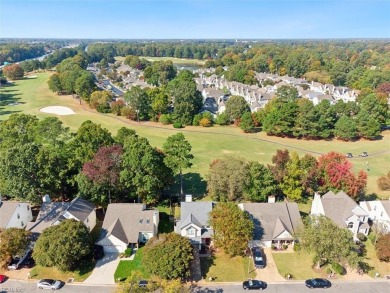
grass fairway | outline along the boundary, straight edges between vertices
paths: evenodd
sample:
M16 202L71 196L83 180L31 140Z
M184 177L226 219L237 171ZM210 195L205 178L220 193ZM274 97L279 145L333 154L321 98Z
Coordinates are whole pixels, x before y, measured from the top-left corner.
M140 59L145 59L152 62L155 61L166 61L170 60L171 61L175 64L192 64L201 66L205 64L206 61L204 60L192 59L181 58L169 57L149 57L139 56ZM120 61L124 61L125 59L126 58L121 56L117 56L116 55L115 60Z
M23 113L35 115L41 118L56 115L39 112L40 108L48 106L65 106L71 108L77 115L58 116L72 131L76 131L83 121L88 119L100 124L115 134L120 127L125 126L136 130L139 135L147 138L153 146L161 148L167 137L178 132L183 132L186 138L191 144L194 157L192 168L185 175L185 186L186 193L191 193L195 195L200 195L205 192L205 183L204 178L212 161L225 155L230 154L242 156L249 160L255 160L265 164L271 164L271 159L277 149L288 149L296 152L301 156L308 152L317 156L321 153L333 151L344 153L351 152L355 157L350 159L356 170L367 169L367 162L369 167L367 193L375 193L381 197L386 198L390 197L390 192L379 191L376 182L377 178L387 173L390 169L390 130L382 133L382 139L374 141L359 140L355 142L329 141L311 141L271 137L262 132L251 134L245 134L238 128L233 126L223 127L218 126L207 128L189 126L183 129L174 129L171 125L165 126L157 123L147 122L138 123L109 114L101 114L89 109L88 105L80 105L78 100L68 96L57 96L48 89L47 80L51 72L37 73L37 78L16 81L14 85L0 88L0 121L6 119L13 113ZM370 155L366 158L357 158L356 156L365 150ZM11 106L7 104L16 102L21 104Z
M243 257L237 256L232 258L222 252L218 252L213 255L213 257L200 257L201 264L201 268L202 276L208 283L211 276L215 282L234 282L246 280L248 278L253 278L256 276L256 272L253 266L253 262L247 257Z

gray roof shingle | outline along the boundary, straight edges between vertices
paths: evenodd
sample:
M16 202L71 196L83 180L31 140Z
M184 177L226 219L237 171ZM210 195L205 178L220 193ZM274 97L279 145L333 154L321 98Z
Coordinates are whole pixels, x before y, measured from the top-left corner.
M0 203L0 228L6 228L19 203L20 202L8 201L3 201L1 202Z
M181 219L185 220L190 214L197 220L200 225L205 227L210 225L209 224L209 214L212 210L214 203L210 201L208 202L182 202L181 205Z

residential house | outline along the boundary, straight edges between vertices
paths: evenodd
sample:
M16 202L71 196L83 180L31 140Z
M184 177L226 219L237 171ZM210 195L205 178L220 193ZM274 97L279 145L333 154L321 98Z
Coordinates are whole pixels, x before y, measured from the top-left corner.
M302 223L297 204L293 203L270 202L268 203L244 203L238 204L241 210L246 211L250 216L254 224L253 238L248 245L252 248L255 247L270 247L273 245L278 248L281 248L283 244L294 245L295 241L294 234Z
M0 228L4 229L11 228L20 228L22 229L26 227L27 223L33 219L30 204L26 202L10 201L4 201L0 195Z
M382 226L383 232L388 233L390 233L390 200L383 200L381 201L377 200L375 201L363 201L359 203L359 206L367 213L369 218L374 224L378 224Z
M96 211L95 206L86 200L81 198L77 197L70 202L52 202L49 196L45 195L43 198L43 202L40 208L40 211L37 218L34 222L29 222L26 229L32 232L37 238L43 231L43 230L51 226L60 224L63 220L68 219L73 219L81 222L91 231L96 225Z
M144 204L120 203L117 203L108 205L104 221L102 227L101 235L96 244L102 246L105 252L122 253L129 247L135 248L141 243L146 243L151 238L157 235L159 220L159 214L158 210L148 210Z
M323 215L329 218L341 228L348 228L353 234L355 240L357 240L357 234L362 233L367 236L369 232L368 217L368 213L363 209L351 198L345 192L341 191L336 194L334 194L331 190L321 197L319 193L315 193L311 209L311 215L317 216L319 215Z
M181 202L181 208L180 219L175 222L175 232L181 235L181 236L189 238L192 244L200 250L207 248L211 243L211 239L213 234L213 230L210 226L209 221L209 214L212 210L214 206L214 203L210 201L205 202Z

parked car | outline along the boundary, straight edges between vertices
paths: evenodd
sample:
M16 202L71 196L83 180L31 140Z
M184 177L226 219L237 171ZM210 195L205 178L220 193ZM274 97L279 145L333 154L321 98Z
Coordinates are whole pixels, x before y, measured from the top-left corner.
M148 281L146 280L140 280L138 285L139 285L140 288L146 288L148 285Z
M4 275L0 274L0 283L4 283L7 277Z
M360 157L367 157L368 155L368 153L366 152L362 152L360 155Z
M261 249L259 248L253 248L252 251L253 259L255 268L261 268L261 269L265 267L265 258L263 253Z
M17 270L19 267L19 265L21 261L19 257L13 257L11 262L9 263L7 267L9 271L10 270Z
M258 280L247 280L249 281L244 281L242 285L243 289L248 290L254 289L263 290L266 288L266 283L262 281Z
M61 288L62 283L60 280L46 279L40 279L42 280L38 281L37 286L39 289L48 289L57 290Z
M352 158L353 157L352 153L347 153L346 156L348 158Z
M329 280L320 278L313 278L305 281L306 286L309 288L329 288L331 287L331 283Z

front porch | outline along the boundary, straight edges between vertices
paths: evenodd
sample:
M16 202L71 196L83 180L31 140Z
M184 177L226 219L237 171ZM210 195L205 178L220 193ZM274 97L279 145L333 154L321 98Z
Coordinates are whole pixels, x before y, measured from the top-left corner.
M293 249L295 242L294 240L290 240L284 239L286 240L272 240L271 247L273 251L294 252L292 251L295 251Z

